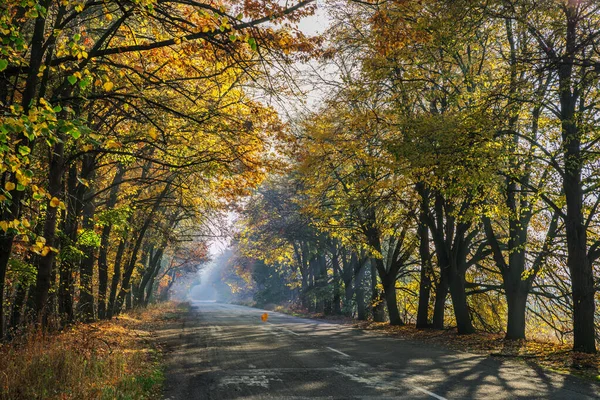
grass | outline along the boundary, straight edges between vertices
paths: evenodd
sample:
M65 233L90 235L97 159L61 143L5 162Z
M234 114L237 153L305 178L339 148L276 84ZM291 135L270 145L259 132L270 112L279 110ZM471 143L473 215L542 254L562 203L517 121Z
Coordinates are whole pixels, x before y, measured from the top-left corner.
M59 333L50 334L38 331L30 331L9 344L0 345L0 400L41 399L92 399L150 400L160 398L164 377L161 364L161 354L151 337L153 328L162 321L161 316L175 311L179 306L174 303L166 303L123 315L117 319L89 324L76 324Z

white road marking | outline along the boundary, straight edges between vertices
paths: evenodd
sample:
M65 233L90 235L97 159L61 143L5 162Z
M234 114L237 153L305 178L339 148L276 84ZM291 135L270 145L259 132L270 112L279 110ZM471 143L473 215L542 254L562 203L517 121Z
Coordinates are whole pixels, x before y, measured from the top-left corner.
M296 336L300 336L301 335L295 332L285 328L280 328L282 329L286 332L287 332Z
M421 387L417 386L413 386L411 385L414 389L419 391L432 397L439 400L447 400L447 399L434 393L427 390Z
M325 347L328 349L332 351L342 355L343 356L347 357L351 357L351 356L345 353L330 347Z
M276 326L272 323L271 322L267 322L267 324L274 326L277 328L282 330L288 333L292 334L296 336L300 336L301 335L297 333L286 328L281 327L277 326Z

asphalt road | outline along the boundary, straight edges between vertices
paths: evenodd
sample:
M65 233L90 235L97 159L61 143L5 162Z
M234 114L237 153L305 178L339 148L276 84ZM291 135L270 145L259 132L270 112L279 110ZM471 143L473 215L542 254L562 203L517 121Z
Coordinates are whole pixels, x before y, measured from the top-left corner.
M264 311L246 307L215 303L194 303L194 308L176 323L158 332L159 337L167 346L165 400L217 399L500 399L533 398L573 400L578 399L600 398L600 385L545 371L518 361L502 360L444 349L355 329L347 326L300 318L269 312L268 322L262 322L260 316Z

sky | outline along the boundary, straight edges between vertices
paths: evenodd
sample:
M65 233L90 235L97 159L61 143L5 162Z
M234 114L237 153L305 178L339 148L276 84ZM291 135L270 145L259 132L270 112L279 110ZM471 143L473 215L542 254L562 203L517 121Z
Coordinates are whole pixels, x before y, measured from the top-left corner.
M329 20L324 7L322 6L322 2L317 0L317 9L314 15L305 18L300 21L298 28L306 35L315 35L323 33L327 28L329 24Z

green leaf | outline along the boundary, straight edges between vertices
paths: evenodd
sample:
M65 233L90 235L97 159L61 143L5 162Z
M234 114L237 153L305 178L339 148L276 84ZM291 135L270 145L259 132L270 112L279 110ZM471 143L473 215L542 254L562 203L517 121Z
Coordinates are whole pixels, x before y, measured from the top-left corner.
M249 44L253 51L257 51L257 43L255 39L253 38L249 38L248 40L248 44Z
M31 150L29 147L25 146L19 146L18 149L19 153L23 156L30 154Z
M6 69L8 65L8 61L4 59L0 59L0 72L5 70Z
M70 84L73 85L77 82L77 78L74 76L72 75L67 78Z
M24 191L26 187L23 185L19 183L16 186L16 190L19 191Z
M75 129L74 129L69 132L69 133L74 139L78 139L81 135L81 132L79 130Z
M86 78L80 81L79 84L80 88L83 89L84 89L90 85L91 81L88 76Z
M55 107L54 106L53 111L56 113L60 112L61 110L62 112L62 107L59 105Z

